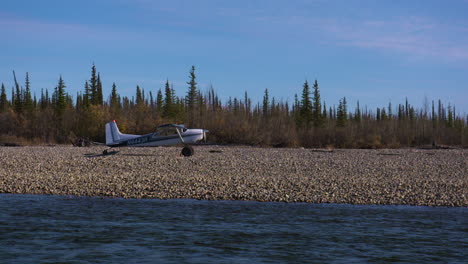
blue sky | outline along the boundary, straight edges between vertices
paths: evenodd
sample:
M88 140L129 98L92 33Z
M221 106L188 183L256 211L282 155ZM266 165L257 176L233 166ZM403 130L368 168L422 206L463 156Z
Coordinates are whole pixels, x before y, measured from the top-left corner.
M112 82L116 83L119 94L133 96L136 85L155 93L168 78L180 96L186 93L190 67L195 65L200 90L206 90L211 84L224 101L230 96L242 98L245 91L256 101L260 101L266 87L277 100L293 102L295 93L300 94L305 80L318 80L322 97L330 105L337 104L340 97L347 96L350 110L354 110L357 100L371 108L386 106L390 101L395 106L407 97L414 106L422 107L424 100L440 99L446 104L455 104L460 114L468 114L468 8L468 0L395 0L389 1L379 0L290 0L231 1L211 0L186 1L130 0L87 0L75 1L53 0L4 0L0 9L0 79L10 91L13 85L12 70L16 71L18 78L23 81L25 72L29 72L33 90L39 96L41 88L54 88L61 73L66 83L68 92L74 95L83 89L85 80L90 78L90 68L93 62L101 74L105 96L109 94Z

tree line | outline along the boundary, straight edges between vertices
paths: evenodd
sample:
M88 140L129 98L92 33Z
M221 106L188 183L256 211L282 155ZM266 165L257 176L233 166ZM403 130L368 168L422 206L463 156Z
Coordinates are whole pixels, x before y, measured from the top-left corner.
M361 106L359 100L353 110L349 109L346 97L341 98L337 105L329 106L321 99L319 85L316 79L311 86L306 80L302 87L302 94L294 96L294 102L278 100L274 97L270 98L268 88L264 92L263 101L253 104L246 91L243 98L230 97L226 102L222 102L212 86L204 92L198 89L194 65L190 70L187 83L187 91L185 96L176 96L173 85L167 80L163 88L153 91L146 91L137 85L134 96L121 96L117 90L117 86L114 82L109 97L104 97L100 73L96 71L96 66L92 65L89 80L85 80L83 89L74 96L68 93L64 79L60 76L53 90L42 89L39 97L33 94L28 72L26 73L24 85L20 84L13 71L14 84L8 99L5 86L2 82L0 96L0 141L22 141L26 143L68 143L76 137L84 137L94 141L105 142L104 124L110 120L117 120L122 133L141 134L152 132L157 124L176 123L210 130L209 140L216 143L243 144L261 146L290 147L325 147L360 148L405 147L426 145L427 144L468 146L468 116L457 115L455 106L443 104L440 100L430 102L426 99L423 108L417 108L407 101L394 107L390 102L387 106L374 109Z

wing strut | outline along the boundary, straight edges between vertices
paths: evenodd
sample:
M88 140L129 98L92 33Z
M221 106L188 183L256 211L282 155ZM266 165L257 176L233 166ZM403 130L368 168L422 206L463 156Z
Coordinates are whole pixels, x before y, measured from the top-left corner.
M177 127L175 128L180 139L182 143L182 144L186 144L185 143L180 133L178 128Z

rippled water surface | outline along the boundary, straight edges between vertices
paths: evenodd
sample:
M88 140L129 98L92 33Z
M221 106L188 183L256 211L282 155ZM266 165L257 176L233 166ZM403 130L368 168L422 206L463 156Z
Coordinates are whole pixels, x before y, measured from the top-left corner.
M323 204L298 204L222 201L174 200L139 200L84 198L58 196L14 195L2 194L0 198L0 263L188 263L420 263L468 263L468 208L444 208L397 206L366 206Z

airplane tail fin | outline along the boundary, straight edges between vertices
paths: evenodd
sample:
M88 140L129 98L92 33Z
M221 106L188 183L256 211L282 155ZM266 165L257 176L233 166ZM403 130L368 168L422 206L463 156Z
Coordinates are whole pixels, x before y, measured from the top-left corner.
M105 127L106 131L106 145L111 145L116 144L120 141L121 137L122 134L120 132L114 119L113 121L106 123Z

